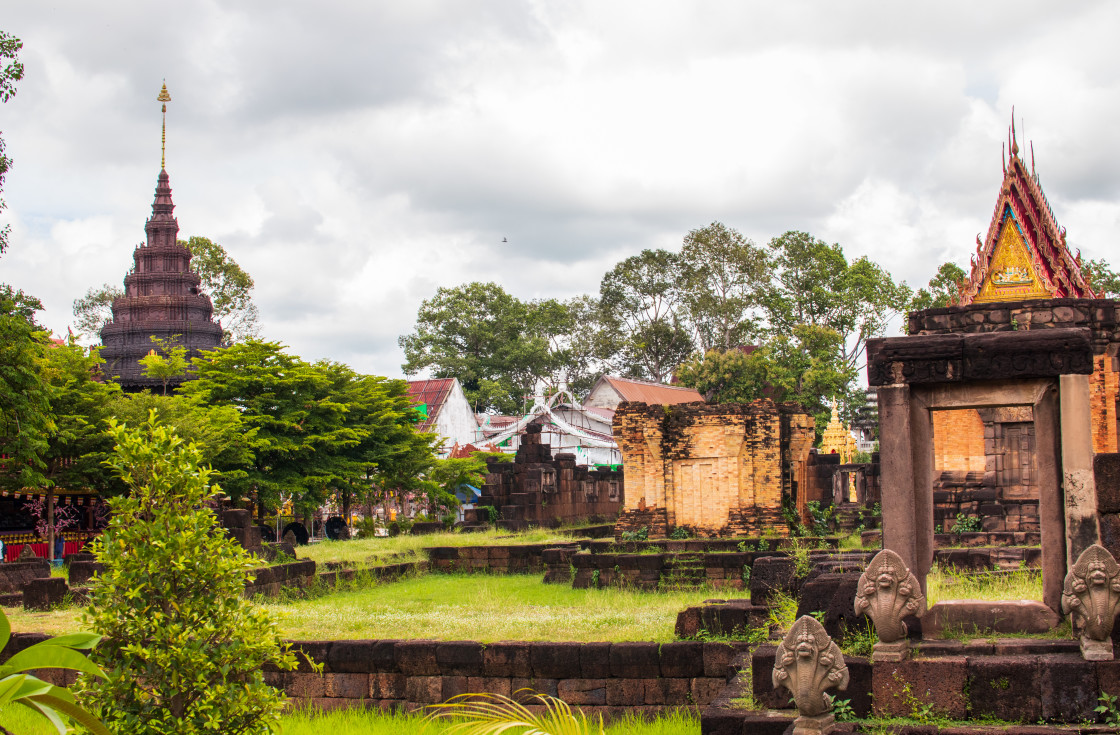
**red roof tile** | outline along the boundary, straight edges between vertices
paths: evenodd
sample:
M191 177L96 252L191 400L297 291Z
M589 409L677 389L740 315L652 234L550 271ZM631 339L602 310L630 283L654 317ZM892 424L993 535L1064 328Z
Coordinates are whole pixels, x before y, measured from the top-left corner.
M631 401L657 405L669 405L696 402L703 402L703 397L695 389L665 385L651 382L608 376L603 376L609 385L619 394L623 401Z
M424 432L430 431L435 424L440 410L448 397L454 384L454 378L409 381L408 395L415 405L425 404L427 408L427 418L417 424L417 430Z

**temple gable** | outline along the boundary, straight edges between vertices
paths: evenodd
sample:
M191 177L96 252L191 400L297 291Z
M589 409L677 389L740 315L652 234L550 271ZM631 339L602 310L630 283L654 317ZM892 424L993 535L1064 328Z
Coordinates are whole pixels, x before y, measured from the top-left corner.
M1058 223L1034 170L1033 158L1029 169L1020 157L1013 124L1009 134L1010 156L1003 162L1004 176L1000 192L986 238L982 242L978 236L969 279L960 290L956 305L1055 298L1095 298L1094 293L1081 273L1080 256L1073 256L1067 247L1065 230Z

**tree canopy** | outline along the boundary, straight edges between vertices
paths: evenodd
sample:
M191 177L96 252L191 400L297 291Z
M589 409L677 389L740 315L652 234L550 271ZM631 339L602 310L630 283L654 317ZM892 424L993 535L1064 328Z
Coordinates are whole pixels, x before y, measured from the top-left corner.
M935 275L930 280L927 287L919 289L915 294L909 308L911 311L949 306L956 300L961 287L967 280L967 275L961 267L951 262L947 262L940 265Z

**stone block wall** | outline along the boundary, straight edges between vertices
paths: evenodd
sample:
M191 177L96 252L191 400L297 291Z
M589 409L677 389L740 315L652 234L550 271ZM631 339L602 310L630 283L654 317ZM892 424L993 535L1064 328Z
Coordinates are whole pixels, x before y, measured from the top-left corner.
M1094 452L1118 452L1117 435L1117 403L1120 368L1117 364L1117 356L1120 351L1120 302L1109 299L1044 299L1016 302L987 303L924 310L909 313L908 335L1026 331L1059 328L1086 328L1090 329L1095 368L1090 379L1090 396Z
M655 538L678 526L704 536L751 535L767 529L783 532L786 527L781 514L783 496L800 497L796 491L805 476L805 465L814 437L813 420L794 404L776 404L764 398L749 404L710 405L699 403L665 406L623 402L616 410L613 427L627 472L627 498L615 535L645 526Z
M714 700L727 682L732 660L748 648L745 643L683 642L660 643L650 642L585 643L571 642L498 642L407 640L300 641L295 648L323 666L323 674L314 673L304 660L296 672L266 672L267 681L280 688L299 705L312 705L326 710L350 707L415 709L467 693L491 693L509 696L524 687L558 697L590 714L654 713L660 709L704 705Z
M544 558L546 551L555 549L573 552L579 549L579 543L566 543L506 545L502 546L441 547L428 547L423 550L429 557L429 569L445 572L522 573L538 573L544 570L546 566Z
M1105 453L1094 456L1094 471L1096 487L1101 544L1111 552L1115 558L1120 559L1120 453Z
M984 424L978 412L974 409L959 409L961 410L939 411L933 414L935 445L934 467L939 470L968 472L973 471L983 472L985 468L985 447Z
M497 507L503 521L517 525L547 525L563 522L567 523L594 518L615 519L622 507L624 495L623 473L577 466L575 454L563 453L552 456L550 445L540 443L540 425L529 425L521 438L521 443L512 463L493 462L488 465L488 474L476 505Z

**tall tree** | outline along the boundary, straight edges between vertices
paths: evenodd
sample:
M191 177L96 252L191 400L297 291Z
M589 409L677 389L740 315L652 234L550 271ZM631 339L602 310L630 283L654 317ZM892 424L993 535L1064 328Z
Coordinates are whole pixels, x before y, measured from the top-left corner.
M0 465L0 485L17 490L27 487L38 487L46 482L44 455L47 451L49 438L55 428L54 418L50 403L52 389L43 379L40 369L43 351L47 342L47 333L34 322L33 313L42 308L37 300L0 283L0 454L5 457Z
M680 256L667 250L646 250L620 262L605 275L600 284L600 306L604 322L620 336L621 344L614 361L616 368L629 375L659 382L667 381L678 364L692 352L693 344L686 321Z
M1093 259L1085 262L1081 267L1083 273L1091 288L1103 298L1120 298L1120 275L1110 267L1109 263L1103 259Z
M770 245L775 271L771 289L764 295L763 304L771 335L792 335L796 325L809 325L833 330L842 337L838 348L844 362L852 369L858 369L868 338L882 334L889 320L907 307L911 299L911 291L905 283L896 283L888 272L864 256L849 263L838 243L830 245L804 232L791 231L771 240Z
M90 351L71 341L67 344L51 346L42 351L40 373L50 392L50 404L55 428L50 432L44 456L47 480L53 485L75 489L93 488L99 491L117 492L123 488L106 475L103 464L112 451L112 443L106 431L108 420L113 416L112 403L122 393L118 384L100 379L102 361L95 350Z
M104 283L101 287L90 287L84 296L74 300L71 311L76 318L75 326L79 337L92 341L98 341L101 330L112 318L112 304L115 299L125 296L123 288Z
M233 259L221 245L205 237L193 236L186 241L180 241L192 254L192 268L202 279L202 289L211 297L214 308L214 318L222 322L224 345L259 338L259 311L252 299L254 281Z
M545 309L534 310L508 293L499 284L474 282L451 288L440 287L432 298L421 302L414 333L398 338L407 360L401 367L407 375L414 375L428 368L434 378L457 377L476 412L493 411L510 413L522 410L526 396L532 395L537 380L548 374L549 352L547 339L534 331L531 318L543 321L549 318Z
M680 257L683 286L682 301L702 353L714 349L726 351L751 341L757 334L757 326L754 312L769 281L769 255L766 249L757 246L739 232L717 221L703 228L692 230L686 235Z
M23 79L24 69L23 63L19 60L19 53L22 49L22 41L0 30L0 103L6 103L16 94L16 83ZM4 139L0 136L0 214L7 208L2 196L4 179L13 162L6 156ZM5 224L0 229L0 256L6 251L9 244L10 225Z
M940 265L934 277L930 279L926 288L919 289L915 294L909 307L911 311L948 306L954 302L958 296L961 286L967 281L967 275L961 267L951 262L947 262Z

